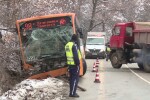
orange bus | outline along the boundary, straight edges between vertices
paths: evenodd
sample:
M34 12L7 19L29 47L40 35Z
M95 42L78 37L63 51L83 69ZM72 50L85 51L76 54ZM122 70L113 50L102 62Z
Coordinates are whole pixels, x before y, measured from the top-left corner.
M82 43L83 36L82 31L80 27L79 22L75 14L73 13L64 13L62 14L54 14L29 18L18 20L16 21L16 25L20 43L21 55L23 67L24 70L29 71L31 75L29 78L44 78L48 76L56 77L59 76L66 74L67 70L66 60L65 53L65 48L64 50L65 45L69 40L70 42L71 37L74 33L78 35L78 42L77 44L80 48L82 54L82 58L80 61L80 76L83 76L86 72L87 67L85 59L84 50Z

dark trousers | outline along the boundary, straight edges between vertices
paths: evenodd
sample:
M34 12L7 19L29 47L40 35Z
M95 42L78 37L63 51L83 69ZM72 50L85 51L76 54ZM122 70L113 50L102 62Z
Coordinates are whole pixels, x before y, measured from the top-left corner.
M109 55L110 55L107 51L106 56L106 61L110 60L109 59Z
M77 88L79 79L79 66L69 66L70 80L69 78L70 84L70 95L75 95L76 93Z

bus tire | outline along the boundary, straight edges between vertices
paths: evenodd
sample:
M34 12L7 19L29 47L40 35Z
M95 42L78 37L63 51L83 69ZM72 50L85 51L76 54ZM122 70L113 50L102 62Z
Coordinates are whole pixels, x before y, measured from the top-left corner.
M84 76L87 70L87 64L85 60L86 59L82 59L83 63L83 74Z

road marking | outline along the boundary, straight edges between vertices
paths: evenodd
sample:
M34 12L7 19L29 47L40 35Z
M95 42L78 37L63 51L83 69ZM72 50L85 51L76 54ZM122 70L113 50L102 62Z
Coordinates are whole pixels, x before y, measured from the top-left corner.
M150 85L150 81L147 80L142 77L138 74L128 67L128 65L126 65L126 66L131 72L144 81Z
M102 60L99 65L101 65L99 67L100 69L99 73L100 77L100 82L101 80L100 87L101 92L100 90L101 95L98 96L100 97L96 100L101 100L99 99L104 100L105 100L106 96L105 98L106 94L104 80L105 79L104 76L105 78L104 73L101 73L100 71L104 71L104 62Z

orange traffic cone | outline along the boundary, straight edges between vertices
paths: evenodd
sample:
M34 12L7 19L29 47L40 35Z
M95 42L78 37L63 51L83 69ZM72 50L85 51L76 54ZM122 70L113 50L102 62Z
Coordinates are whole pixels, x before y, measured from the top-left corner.
M96 63L94 61L93 68L92 72L96 72Z
M99 75L98 70L98 68L96 74L96 75L94 83L100 83Z

